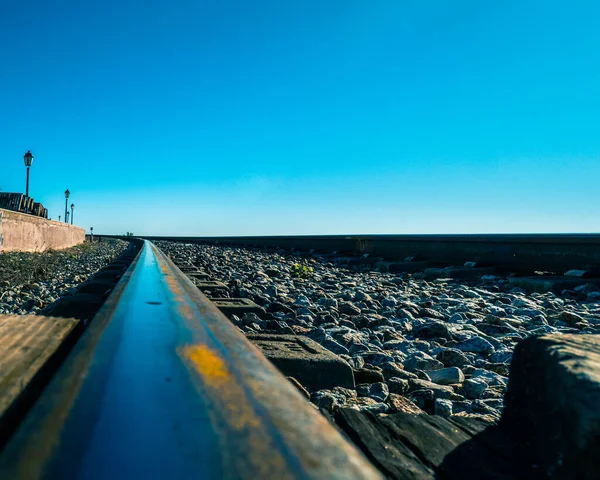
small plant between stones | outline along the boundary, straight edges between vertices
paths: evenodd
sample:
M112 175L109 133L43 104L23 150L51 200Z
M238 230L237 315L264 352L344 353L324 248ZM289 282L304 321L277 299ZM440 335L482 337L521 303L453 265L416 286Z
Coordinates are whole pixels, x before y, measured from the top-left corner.
M292 271L292 276L296 277L305 278L310 276L314 272L313 268L306 265L301 265L297 263L296 262L293 266Z

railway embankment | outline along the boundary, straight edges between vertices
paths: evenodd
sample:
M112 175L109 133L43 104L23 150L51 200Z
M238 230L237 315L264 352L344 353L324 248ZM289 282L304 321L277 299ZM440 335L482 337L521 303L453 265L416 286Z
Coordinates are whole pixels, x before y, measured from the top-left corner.
M331 413L345 406L376 413L419 410L444 417L476 415L496 421L501 417L514 349L521 340L546 334L600 334L600 287L580 277L578 286L561 294L529 292L513 284L508 277L485 271L462 279L426 275L422 272L400 273L381 272L361 262L353 262L346 257L308 255L285 251L266 251L223 245L158 242L159 247L177 261L200 267L221 283L221 289L212 290L209 295L250 299L264 311L231 316L234 323L247 334L274 333L296 334L308 337L352 366L357 387L351 390L346 383L311 391L310 398L315 405Z
M105 239L101 242L88 242L62 250L52 250L41 253L31 252L10 252L0 253L0 314L32 314L43 313L43 310L61 298L67 298L76 293L77 287L96 272L110 263L126 249L128 242L116 239Z

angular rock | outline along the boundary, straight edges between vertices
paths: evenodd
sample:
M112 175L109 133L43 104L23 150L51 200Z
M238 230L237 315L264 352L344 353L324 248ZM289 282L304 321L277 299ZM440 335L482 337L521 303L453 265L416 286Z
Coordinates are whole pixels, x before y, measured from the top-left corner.
M446 323L439 321L430 320L422 325L416 326L413 329L413 335L418 338L444 338L449 340L452 339L452 335Z
M560 313L557 318L559 320L564 322L571 326L580 322L585 322L585 319L579 315L578 315L573 312L567 311L565 310Z
M446 418L452 415L453 411L453 405L452 401L444 399L437 398L434 403L434 414L442 417Z
M480 398L483 393L488 389L488 385L483 379L479 378L472 378L464 381L464 382L460 391L466 397L471 400Z
M360 315L361 311L360 308L357 307L353 304L349 302L340 302L338 308L341 314L342 313L347 315L354 316Z
M409 389L409 384L408 380L400 378L390 378L387 383L390 391L395 394L404 395Z
M373 399L379 402L385 402L385 401L389 395L389 389L387 385L382 382L377 383L357 385L356 390L358 396L363 397L368 397Z
M416 379L410 379L409 382L409 392L413 392L419 390L429 390L433 392L435 398L457 399L459 398L453 398L455 394L453 388L449 386L443 386L432 383L424 380Z
M341 396L335 394L328 390L321 390L312 394L311 399L312 403L328 412L332 412L336 409L341 407L345 405L345 399Z
M442 368L445 366L440 361L433 358L427 354L419 351L408 356L403 363L404 368L409 371L422 370L428 371L431 370L437 370Z
M492 344L488 341L483 338L476 336L474 336L469 339L459 343L455 345L456 348L465 352L469 352L484 355L488 355L493 354L495 350Z
M443 363L445 367L457 367L461 368L471 363L468 357L460 350L453 348L444 348L437 354L436 358Z
M395 362L389 362L382 365L382 373L385 379L389 379L394 377L398 377L404 374L404 370L403 365Z
M441 385L446 385L457 384L462 383L465 379L463 372L459 368L455 367L449 367L438 370L430 371L426 372L432 382Z
M416 390L408 394L407 398L413 402L421 409L428 413L433 413L434 407L434 391L427 389L421 390Z
M390 394L387 400L387 403L391 410L391 413L397 413L399 412L403 413L416 414L425 414L425 412L421 409L413 402L407 398L398 394L390 393Z
M472 379L479 378L485 381L489 385L493 386L506 387L509 379L495 372L480 368L474 370L471 374Z

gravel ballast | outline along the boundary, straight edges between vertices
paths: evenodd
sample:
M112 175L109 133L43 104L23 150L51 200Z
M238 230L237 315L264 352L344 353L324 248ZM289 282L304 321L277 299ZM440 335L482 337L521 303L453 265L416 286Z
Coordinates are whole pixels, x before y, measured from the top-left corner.
M349 268L332 258L304 257L281 251L277 253L226 246L188 244L160 241L157 245L175 261L202 266L214 279L226 283L232 296L249 298L264 308L271 317L285 323L297 334L306 335L345 360L354 368L358 386L355 391L340 387L311 393L311 402L331 412L343 406L380 413L421 410L446 417L475 415L497 420L502 412L513 349L519 341L530 336L551 333L600 333L600 304L596 286L586 284L564 295L549 293L528 293L509 284L508 278L484 275L471 283L450 279L424 280L421 274L393 274L370 270L363 266ZM251 314L232 320L245 333L265 333L269 322Z
M100 269L108 264L124 251L129 242L117 239L106 239L100 242L91 243L87 242L65 250L42 252L44 253L10 252L0 254L0 314L37 314L58 299L75 293L76 287Z

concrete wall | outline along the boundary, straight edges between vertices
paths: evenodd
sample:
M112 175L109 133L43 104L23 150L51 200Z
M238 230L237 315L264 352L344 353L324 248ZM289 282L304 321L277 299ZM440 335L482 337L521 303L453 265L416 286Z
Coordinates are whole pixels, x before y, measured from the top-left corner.
M50 249L63 249L85 242L85 232L83 228L34 216L3 209L0 209L0 252L7 251L44 251Z

